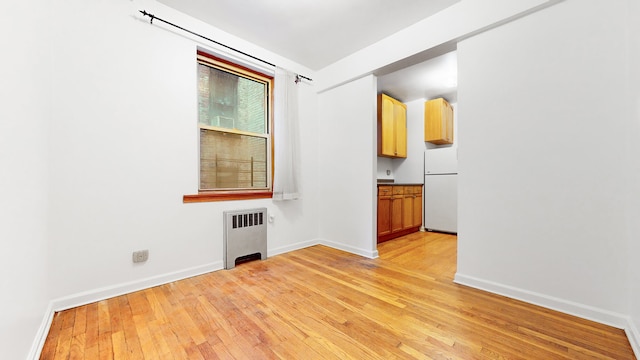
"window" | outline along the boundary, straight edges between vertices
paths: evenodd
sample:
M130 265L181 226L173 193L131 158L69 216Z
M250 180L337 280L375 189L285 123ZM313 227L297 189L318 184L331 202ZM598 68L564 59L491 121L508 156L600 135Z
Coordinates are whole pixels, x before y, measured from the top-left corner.
M199 176L199 195L185 195L185 201L209 201L233 199L271 197L272 167L272 143L271 124L273 77L216 58L198 51L198 116L200 157Z

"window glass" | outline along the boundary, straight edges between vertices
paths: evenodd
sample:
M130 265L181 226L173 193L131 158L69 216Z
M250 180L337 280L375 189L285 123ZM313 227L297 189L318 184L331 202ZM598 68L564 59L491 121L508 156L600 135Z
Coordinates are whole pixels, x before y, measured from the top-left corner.
M200 161L201 165L200 180L200 186L201 190L244 188L267 188L267 138L249 136L210 130L200 129Z
M198 122L200 130L200 191L223 190L270 190L271 168L271 140L269 132L269 95L271 79L243 68L226 63L198 56Z
M266 84L243 77L201 64L199 64L199 120L201 124L262 134L266 133Z

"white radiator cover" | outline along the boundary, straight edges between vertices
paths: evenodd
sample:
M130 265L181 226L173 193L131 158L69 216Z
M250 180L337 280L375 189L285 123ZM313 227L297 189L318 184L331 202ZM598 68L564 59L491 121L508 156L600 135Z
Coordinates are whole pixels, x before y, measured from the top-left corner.
M224 219L224 259L225 269L231 269L235 267L236 260L241 257L255 255L259 254L262 261L267 258L267 208L250 209L233 211L226 211L223 213Z

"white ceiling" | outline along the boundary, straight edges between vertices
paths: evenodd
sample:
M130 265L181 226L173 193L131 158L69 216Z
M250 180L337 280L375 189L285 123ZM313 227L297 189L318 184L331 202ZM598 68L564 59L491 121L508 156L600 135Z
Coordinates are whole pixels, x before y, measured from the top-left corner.
M418 99L430 99L440 97L444 97L448 102L457 103L457 52L453 51L442 55L388 74L384 75L378 77L378 91L391 96L403 102L406 102Z
M318 70L446 8L461 0L395 0L393 2L378 0L186 0L156 0L161 3L294 61L313 70ZM378 76L378 92L383 92L403 102L419 99L428 99L442 96L451 102L457 102L457 60L455 51L441 54L455 49L455 44L451 49L435 50L419 61L409 59L376 72ZM202 34L215 39L216 34Z
M452 0L284 0L158 0L159 2L269 50L303 65L313 70L318 70L372 44L433 14L459 1ZM215 39L215 33L205 35Z

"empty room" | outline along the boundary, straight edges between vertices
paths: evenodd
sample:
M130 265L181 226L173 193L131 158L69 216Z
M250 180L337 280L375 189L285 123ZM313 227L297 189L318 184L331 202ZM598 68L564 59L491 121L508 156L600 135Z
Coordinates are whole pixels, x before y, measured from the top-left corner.
M3 316L0 322L0 359L114 358L119 359L193 358L374 359L400 358L635 359L640 353L640 76L640 4L635 0L475 0L331 1L254 2L151 0L80 1L36 0L6 4L0 15L2 55L0 59L0 261ZM442 173L428 172L440 153L455 167ZM441 119L427 110L436 99ZM446 208L449 223L437 225Z

